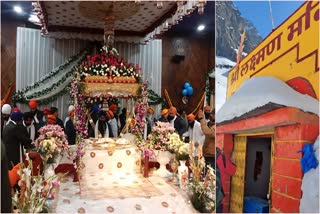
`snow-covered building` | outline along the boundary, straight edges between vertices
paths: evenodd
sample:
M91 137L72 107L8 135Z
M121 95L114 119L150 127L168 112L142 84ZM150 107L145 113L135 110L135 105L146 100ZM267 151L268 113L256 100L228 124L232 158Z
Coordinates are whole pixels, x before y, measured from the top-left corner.
M220 83L227 86L226 101L219 109L216 115L216 145L224 150L226 157L233 157L237 168L236 173L223 182L225 197L223 201L224 212L273 212L296 213L305 211L319 213L319 180L319 166L314 166L314 168L304 174L301 164L305 153L297 151L303 150L305 145L314 143L319 134L319 20L316 15L319 2L306 1L302 6L277 28L272 31L256 48L245 56L240 63L231 69L228 73L227 83ZM312 148L319 161L319 148L318 144ZM311 180L316 187L312 189L305 183ZM314 199L309 201L310 196Z

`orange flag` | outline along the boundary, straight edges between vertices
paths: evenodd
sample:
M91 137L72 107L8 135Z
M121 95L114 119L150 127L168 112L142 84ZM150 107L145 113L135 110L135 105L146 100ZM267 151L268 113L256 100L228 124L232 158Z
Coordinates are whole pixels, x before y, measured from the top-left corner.
M236 67L238 67L241 59L242 53L244 47L244 43L246 31L245 28L241 36L239 50L238 48L237 59Z
M13 90L14 84L11 83L8 89L6 94L2 100L1 101L1 106L5 104L5 102L6 104L8 100L11 95Z

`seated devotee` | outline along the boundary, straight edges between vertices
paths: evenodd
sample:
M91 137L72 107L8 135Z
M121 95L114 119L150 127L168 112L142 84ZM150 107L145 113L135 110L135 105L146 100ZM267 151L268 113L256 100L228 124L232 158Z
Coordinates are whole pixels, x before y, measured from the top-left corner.
M69 115L65 118L64 123L64 127L66 127L66 124L70 117L69 116L71 111L72 111L76 108L72 105L69 105L68 109L68 113Z
M175 130L179 135L181 138L183 134L187 131L182 119L178 116L177 115L177 111L175 107L171 107L169 110L169 114L168 119L171 124L175 129Z
M116 118L114 116L113 112L110 110L108 110L107 113L108 124L111 129L109 133L109 136L116 137L118 137L118 124Z
M202 132L200 123L196 120L195 121L195 117L193 114L189 114L187 117L188 123L188 130L187 134L189 137L190 141L197 143L198 146L202 149L204 143L205 137L204 133ZM198 154L193 154L196 156L198 156Z
M108 125L107 113L105 111L101 110L100 110L98 114L98 119L95 125L95 138L104 138L113 137L112 134L111 128L109 124ZM110 117L112 116L113 118L113 115L110 114L113 112L109 111Z
M154 116L154 112L153 108L149 107L147 110L147 115L146 119L147 123L147 134L148 136L151 132L152 127L154 126L157 121L155 117Z
M208 105L207 104L204 108L204 116L206 117L204 117L207 123L210 121L210 117L211 107Z
M34 124L33 118L33 114L30 112L26 112L25 114L24 112L23 119L23 124L26 128L27 129L28 137L34 142L37 137L39 136L38 131L38 126L37 128Z
M120 129L121 130L125 127L126 123L126 110L127 112L126 108L123 108L120 115L119 114Z
M167 118L168 118L169 112L169 110L167 109L163 109L161 112L161 116L158 120L158 121L163 122L169 122Z
M69 118L67 122L66 121L65 132L67 136L68 144L70 145L74 145L76 140L76 131L74 125L74 118L75 110L71 110L69 113Z
M11 111L12 109L10 105L8 104L4 104L1 109L1 136L2 138L2 133L4 129L5 126L9 123Z
M198 113L198 118L200 122L202 131L205 135L205 141L203 147L203 155L205 159L206 164L208 165L208 164L212 166L214 169L215 163L215 129L214 122L215 114L214 109L213 109L210 114L210 120L212 121L211 126L208 126L206 121L204 118L204 114L200 109Z
M24 149L32 149L33 147L34 146L30 143L32 142L30 138L28 138L27 130L26 129L22 124L23 113L19 112L13 112L10 116L11 121L9 123L5 128L3 132L3 142L5 145L6 149L6 153L8 160L8 168L10 169L15 165L22 161L23 150L22 145Z
M37 110L38 105L36 100L33 99L29 101L29 107L31 112L33 113L34 117L34 123L38 125L40 127L44 126L45 125L45 121L43 121L43 117L44 115L42 111L38 109Z
M51 107L50 109L50 113L56 117L56 125L59 125L64 131L64 126L63 122L58 116L58 108L54 107Z

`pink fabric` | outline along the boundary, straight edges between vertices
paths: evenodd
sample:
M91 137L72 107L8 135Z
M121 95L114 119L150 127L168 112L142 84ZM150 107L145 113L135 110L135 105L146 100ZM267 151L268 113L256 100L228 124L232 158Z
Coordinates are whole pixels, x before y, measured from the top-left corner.
M216 161L218 166L220 170L221 178L222 181L226 181L224 180L229 177L234 175L236 172L236 166L232 163L230 159L227 155L225 157L226 161L226 167L224 167L222 155L219 155L219 156Z
M226 194L226 192L229 192L229 187L228 189L227 185L230 185L230 177L234 175L236 172L236 166L231 162L230 157L230 156L225 155L225 158L226 166L224 166L223 161L222 155L219 155L217 159L216 160L216 164L219 168L220 170L220 174L222 186L225 193L225 196L222 201L228 200L225 198L230 196L228 195L230 194Z

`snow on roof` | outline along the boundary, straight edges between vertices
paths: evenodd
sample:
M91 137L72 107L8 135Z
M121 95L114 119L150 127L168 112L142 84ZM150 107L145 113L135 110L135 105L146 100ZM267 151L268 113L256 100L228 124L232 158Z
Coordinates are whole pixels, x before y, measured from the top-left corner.
M260 76L251 78L245 81L239 89L228 99L216 114L216 122L220 123L224 121L231 120L234 118L239 117L257 108L265 105L269 103L273 103L290 107L294 107L302 110L306 112L310 112L319 115L319 101L307 95L304 95L294 90L289 86L285 83L278 79L270 76Z
M232 67L236 65L236 63L224 57L218 56L215 58L216 64L217 65L228 65L232 66Z

